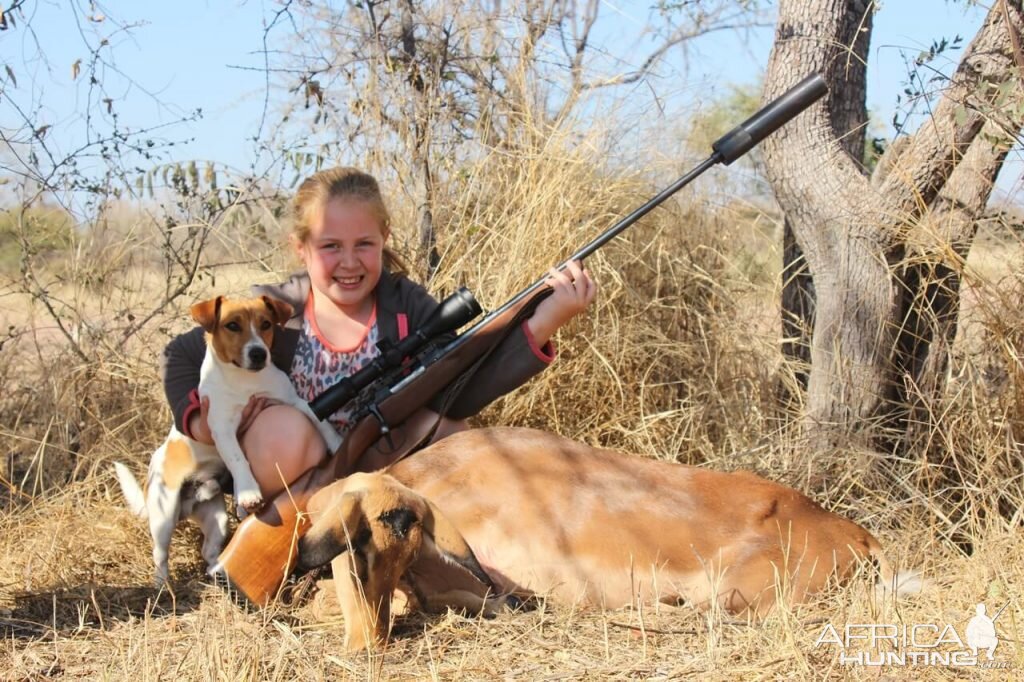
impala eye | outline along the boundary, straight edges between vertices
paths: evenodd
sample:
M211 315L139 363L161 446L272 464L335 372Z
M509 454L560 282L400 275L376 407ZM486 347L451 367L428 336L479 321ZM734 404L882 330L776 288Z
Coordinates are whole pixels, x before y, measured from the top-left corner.
M238 322L233 321L226 323L225 327L229 330L233 332L240 332L242 329Z

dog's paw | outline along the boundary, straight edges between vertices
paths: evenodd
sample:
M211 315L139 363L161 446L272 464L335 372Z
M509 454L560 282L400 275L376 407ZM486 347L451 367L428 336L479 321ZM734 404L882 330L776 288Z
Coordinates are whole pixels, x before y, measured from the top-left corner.
M168 588L170 587L170 583L169 574L166 568L158 568L155 573L152 582L154 587L158 590Z
M212 499L221 494L222 490L218 481L214 479L206 481L196 489L195 498L197 502L204 502Z
M206 574L212 584L220 586L226 586L228 583L227 574L219 562L208 565L206 572Z
M236 503L239 508L250 514L258 511L263 505L263 499L258 490L247 490L243 491L237 491L236 496Z

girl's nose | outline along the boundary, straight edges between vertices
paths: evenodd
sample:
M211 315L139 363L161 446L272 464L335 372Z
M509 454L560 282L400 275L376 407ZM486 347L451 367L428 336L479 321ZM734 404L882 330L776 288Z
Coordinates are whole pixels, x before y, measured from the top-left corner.
M349 267L355 264L356 260L354 250L345 248L340 249L338 263L343 267Z

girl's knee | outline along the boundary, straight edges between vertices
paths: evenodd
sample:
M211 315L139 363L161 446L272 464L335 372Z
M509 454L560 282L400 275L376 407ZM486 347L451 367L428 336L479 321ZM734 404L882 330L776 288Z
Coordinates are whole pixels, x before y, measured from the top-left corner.
M241 444L254 475L264 495L271 495L283 489L286 483L291 483L307 470L319 464L326 456L326 444L308 417L290 406L276 405L267 408L260 413L243 436Z

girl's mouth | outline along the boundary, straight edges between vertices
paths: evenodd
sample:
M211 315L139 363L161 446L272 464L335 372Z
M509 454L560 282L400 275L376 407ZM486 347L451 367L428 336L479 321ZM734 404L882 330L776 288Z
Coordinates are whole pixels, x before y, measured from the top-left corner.
M363 280L364 276L360 275L361 276L347 277L335 277L333 278L336 283L343 287L357 287Z

